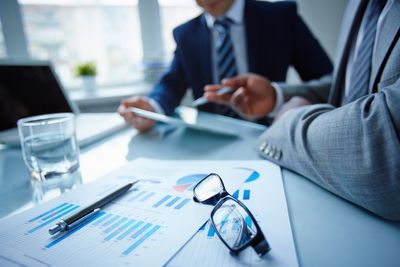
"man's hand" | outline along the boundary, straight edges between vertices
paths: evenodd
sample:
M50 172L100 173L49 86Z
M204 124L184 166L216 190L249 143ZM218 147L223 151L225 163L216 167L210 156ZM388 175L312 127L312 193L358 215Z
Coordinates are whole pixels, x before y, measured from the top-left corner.
M225 79L222 81L222 85L207 85L205 88L205 97L210 101L228 105L242 116L248 119L256 119L265 116L275 108L276 96L275 90L271 85L270 81L260 75L252 74L246 74L229 79ZM232 94L217 95L217 91L222 87L238 88Z
M148 100L144 99L145 98L135 96L135 97L128 99L123 100L118 108L118 113L124 118L127 123L142 132L146 131L152 127L155 123L154 121L138 116L128 110L129 107L134 107L154 112L156 111L153 108L150 104Z

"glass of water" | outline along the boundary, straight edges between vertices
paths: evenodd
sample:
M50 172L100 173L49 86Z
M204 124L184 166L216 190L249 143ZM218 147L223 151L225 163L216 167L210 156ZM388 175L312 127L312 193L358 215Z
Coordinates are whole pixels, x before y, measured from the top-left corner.
M42 181L56 178L67 177L79 169L79 149L76 138L74 115L71 113L57 113L23 118L18 121L18 126L24 160L30 172L33 179Z

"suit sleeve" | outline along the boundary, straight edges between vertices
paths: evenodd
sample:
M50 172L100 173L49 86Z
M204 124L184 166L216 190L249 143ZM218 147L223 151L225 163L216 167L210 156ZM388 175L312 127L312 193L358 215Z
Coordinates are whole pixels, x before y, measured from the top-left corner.
M333 69L332 63L328 56L318 41L313 35L309 29L299 15L298 15L296 9L293 22L293 33L292 31L293 39L293 47L292 58L291 60L294 67L300 76L303 81L307 81L318 78L325 75L332 73Z
M332 84L332 74L328 74L321 77L321 78L313 80L297 85L291 85L284 83L278 83L280 89L282 89L284 101L285 102L289 101L293 96L299 96L305 98L314 104L319 103L327 103L328 101L329 94Z
M182 54L181 43L176 30L174 30L174 37L177 47L171 64L168 72L164 74L159 82L151 92L150 91L149 97L156 101L161 107L164 111L166 115L170 115L174 110L180 103L188 87L188 83L185 74L183 66L184 62L184 58Z
M383 89L377 93L366 96L339 108L335 108L326 104L322 104L299 108L288 112L259 138L259 150L262 156L280 165L303 175L324 188L384 218L394 220L400 220L400 123L400 78L395 83Z

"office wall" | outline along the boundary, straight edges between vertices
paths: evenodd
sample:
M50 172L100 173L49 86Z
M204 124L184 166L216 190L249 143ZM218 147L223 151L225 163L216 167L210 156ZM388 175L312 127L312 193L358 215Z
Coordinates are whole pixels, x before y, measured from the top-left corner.
M336 55L336 47L343 13L347 4L347 0L295 0L298 4L298 11L308 26L319 40L322 46L330 57L333 63ZM299 77L295 71L291 69L288 74L288 82L292 83L296 83L300 81Z
M332 60L333 60L336 54L336 46L340 28L342 17L342 15L347 4L347 0L297 0L300 15L302 16L307 24L313 32L318 38Z

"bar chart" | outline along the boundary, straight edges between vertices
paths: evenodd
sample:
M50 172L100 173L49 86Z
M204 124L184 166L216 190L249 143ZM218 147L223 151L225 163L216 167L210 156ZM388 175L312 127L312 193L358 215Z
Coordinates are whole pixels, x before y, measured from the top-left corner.
M159 208L163 206L166 207L173 208L177 210L178 210L184 207L186 204L190 202L190 199L188 198L183 198L178 196L174 197L171 195L168 195L164 196L152 206L155 208Z
M158 209L165 208L170 208L175 210L179 210L186 206L186 204L190 202L190 199L181 194L177 195L171 194L160 194L160 192L157 193L153 191L149 190L136 190L131 192L128 197L124 201L128 203L133 204L139 205L143 207L158 208Z
M233 197L236 199L240 200L245 201L250 199L251 191L250 189L245 189L243 190L237 190L232 194L232 198Z
M56 237L50 242L44 246L44 249L51 249L57 245L58 245L85 228L89 228L93 232L94 232L102 243L106 243L112 241L121 242L125 242L125 247L121 252L121 256L127 256L133 252L145 242L163 228L161 225L139 219L135 219L105 211L101 211L91 218L84 221L76 227L65 233ZM57 206L28 220L26 224L33 226L25 233L28 234L34 234L40 231L41 234L46 231L51 224L55 224L62 218L71 214L80 207L79 206L71 203L66 202Z
M51 224L51 223L55 223L63 217L77 210L80 207L77 205L66 203L64 203L52 209L33 218L29 220L28 219L28 223L36 223L37 225L27 231L27 234L31 234L36 232Z

